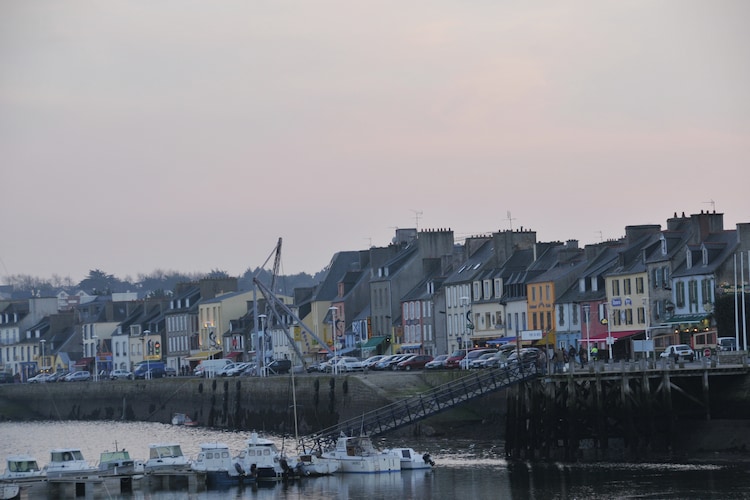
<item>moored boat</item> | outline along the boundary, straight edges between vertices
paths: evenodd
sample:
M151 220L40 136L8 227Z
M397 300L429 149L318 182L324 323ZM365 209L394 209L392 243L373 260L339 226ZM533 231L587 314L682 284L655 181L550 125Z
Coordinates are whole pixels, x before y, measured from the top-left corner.
M241 484L246 481L249 482L255 480L245 474L241 467L237 467L233 458L227 445L223 443L204 443L200 445L200 450L196 458L191 465L193 470L206 474L206 481L207 487L212 488Z
M257 433L253 431L250 438L245 441L246 446L234 460L235 463L243 473L252 477L259 481L268 481L289 479L297 475L296 471L281 454L273 441L259 437Z
M411 448L390 448L382 451L385 453L391 454L399 458L402 471L403 470L416 470L431 469L435 464L429 453L420 454Z
M21 489L19 485L13 482L0 482L0 500L12 500L20 497L20 493Z
M85 460L80 449L76 448L61 448L51 450L50 455L50 462L45 466L44 471L48 480L56 479L77 478L94 478L98 476L98 470Z
M179 472L190 471L191 467L189 460L183 455L180 444L175 443L154 443L149 445L149 457L144 466L144 470L146 474Z
M6 470L0 477L0 481L6 481L13 480L14 482L43 479L45 476L44 472L39 466L37 461L34 457L26 455L12 455L7 457L6 462Z
M105 451L100 454L98 469L101 475L127 476L136 474L136 466L135 461L130 456L129 451L124 450Z
M294 466L295 470L302 476L309 477L315 477L331 475L339 471L341 464L337 459L327 458L310 453L303 453L298 456Z
M397 456L383 452L375 448L369 436L347 436L341 433L334 448L323 452L321 457L339 460L340 466L339 473L382 473L397 472L401 470L400 460Z
M171 421L172 425L194 426L198 426L198 422L191 419L188 414L182 413L174 413Z

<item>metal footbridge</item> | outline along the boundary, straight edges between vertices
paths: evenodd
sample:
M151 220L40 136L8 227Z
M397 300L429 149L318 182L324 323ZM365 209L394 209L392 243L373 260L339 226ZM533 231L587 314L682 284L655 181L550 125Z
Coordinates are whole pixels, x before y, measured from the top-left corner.
M532 363L523 365L515 364L505 367L486 370L478 370L466 376L416 395L398 401L325 429L313 434L300 438L301 448L308 451L328 449L334 447L340 434L374 436L407 426L467 402L506 388L538 376L536 366Z

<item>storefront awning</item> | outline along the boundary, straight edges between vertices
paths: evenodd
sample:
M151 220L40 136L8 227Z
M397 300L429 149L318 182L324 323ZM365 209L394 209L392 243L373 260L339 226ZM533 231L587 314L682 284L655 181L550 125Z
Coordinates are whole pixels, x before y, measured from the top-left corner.
M611 334L606 333L598 334L589 338L589 339L584 338L577 341L581 342L606 342L608 336L612 335L611 336L616 341L628 338L643 333L643 330L638 330L634 331L611 332Z
M378 346L383 343L386 339L388 337L382 336L377 336L379 337L374 337L370 339L365 343L361 345L362 350L363 349L374 348Z
M200 361L205 360L211 358L216 355L221 353L223 351L217 350L212 351L201 351L196 353L190 354L192 355L184 359L188 361Z
M401 349L412 350L421 348L422 344L421 343L418 343L414 344L402 344L400 347Z
M700 323L707 318L707 314L683 314L681 315L676 315L670 318L663 321L664 324L691 324Z
M93 357L86 357L82 358L77 361L76 362L74 366L87 366L92 363L93 363L95 358Z
M485 342L489 345L503 345L509 343L515 342L516 341L516 337L500 337L502 338L498 338Z

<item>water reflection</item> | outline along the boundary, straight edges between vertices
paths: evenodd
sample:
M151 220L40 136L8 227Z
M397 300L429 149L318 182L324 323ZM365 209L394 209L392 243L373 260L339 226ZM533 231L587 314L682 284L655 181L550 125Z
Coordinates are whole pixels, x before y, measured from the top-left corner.
M433 471L404 471L397 473L366 475L340 475L258 487L235 487L219 491L207 491L188 495L186 491L170 491L150 492L143 488L136 488L132 495L108 495L107 498L164 499L193 498L203 500L234 498L326 500L337 499L410 499L419 500L447 498L464 500L477 499L585 499L618 498L677 499L731 499L750 498L750 469L743 464L717 465L683 464L612 464L506 463L501 443L434 439L407 442L387 440L376 441L377 446L410 446L421 452L429 452L438 464ZM68 446L80 448L88 461L95 463L101 452L115 447L128 449L134 458L146 459L149 442L165 441L180 443L185 454L194 458L202 442L224 442L237 454L250 433L243 433L147 423L117 422L68 422L0 423L0 450L4 455L20 453L36 456L41 466L49 462L49 449ZM278 446L289 448L294 444L275 437Z

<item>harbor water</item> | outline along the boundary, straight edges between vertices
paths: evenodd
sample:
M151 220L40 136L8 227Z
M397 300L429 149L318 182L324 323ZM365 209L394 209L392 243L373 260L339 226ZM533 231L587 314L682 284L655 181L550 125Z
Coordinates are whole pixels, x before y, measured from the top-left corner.
M735 499L750 498L750 465L718 456L712 463L649 463L625 464L603 463L573 464L549 463L510 463L505 460L502 442L453 440L441 438L408 441L383 439L374 440L379 447L408 446L420 452L429 452L437 466L431 471L404 471L397 473L362 475L336 475L257 487L232 488L219 491L208 490L190 494L186 491L151 491L136 487L132 494L102 494L103 498L166 499L217 499L236 498L325 500L336 499L536 499ZM181 444L184 454L192 458L197 454L201 443L224 442L237 454L250 433L135 422L86 422L59 421L55 422L0 422L0 449L4 465L5 455L28 454L37 458L41 467L48 462L50 448L79 447L88 461L95 465L101 451L127 448L133 458L146 460L149 442L173 442ZM295 443L259 432L292 453ZM33 498L27 494L21 498Z

